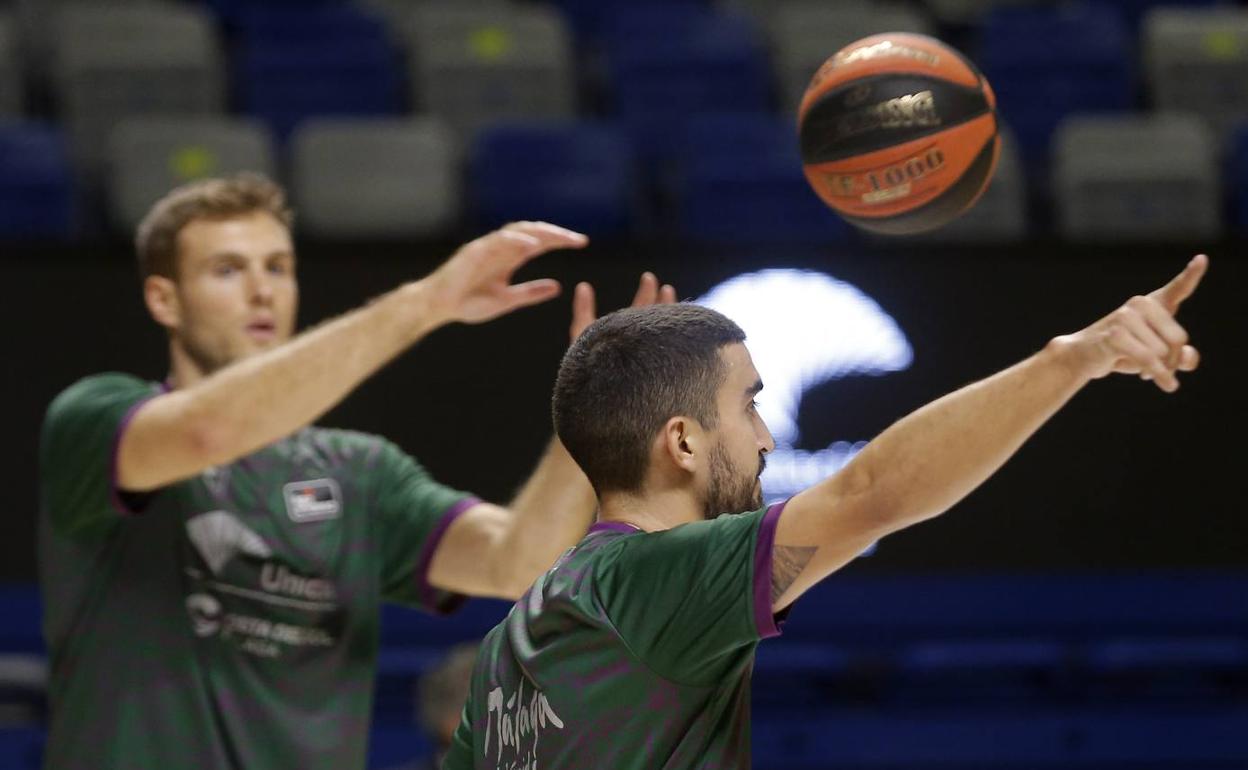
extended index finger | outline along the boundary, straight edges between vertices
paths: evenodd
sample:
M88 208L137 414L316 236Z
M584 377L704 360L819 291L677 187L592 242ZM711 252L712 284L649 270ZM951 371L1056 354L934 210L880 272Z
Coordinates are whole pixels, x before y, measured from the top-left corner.
M1201 254L1194 257L1180 273L1164 286L1153 292L1150 296L1157 300L1172 314L1176 312L1183 301L1192 295L1202 279L1208 267L1208 259L1206 255Z

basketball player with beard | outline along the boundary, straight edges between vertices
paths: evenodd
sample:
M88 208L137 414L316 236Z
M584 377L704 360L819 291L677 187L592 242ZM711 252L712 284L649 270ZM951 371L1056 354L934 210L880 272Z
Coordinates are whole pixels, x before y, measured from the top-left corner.
M786 501L764 508L759 478L774 441L754 406L762 385L738 325L713 310L685 303L619 311L596 321L568 350L560 368L552 406L557 434L591 481L599 499L599 518L587 535L535 583L482 643L466 708L444 770L749 768L750 762L750 678L756 644L780 633L778 619L795 600L880 538L946 511L995 472L1026 440L1086 384L1115 372L1136 374L1170 393L1179 387L1175 372L1194 370L1199 357L1174 315L1205 274L1208 258L1197 256L1166 286L1125 305L1077 333L1059 336L1023 362L926 405L888 428L839 472Z

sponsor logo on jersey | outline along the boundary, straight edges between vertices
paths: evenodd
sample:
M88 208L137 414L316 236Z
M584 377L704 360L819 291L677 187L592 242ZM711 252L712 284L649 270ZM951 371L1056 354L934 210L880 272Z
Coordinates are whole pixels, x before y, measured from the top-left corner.
M247 526L234 514L224 511L213 511L190 518L185 525L189 539L209 570L187 564L186 571L196 586L184 601L194 634L200 638L215 637L235 640L241 650L266 658L278 658L285 647L331 647L336 641L334 634L318 625L299 625L231 611L222 603L237 597L259 603L257 608L276 607L284 612L294 609L314 613L322 619L339 610L335 585L329 579L301 574L280 561L261 536ZM262 561L257 574L255 561L227 570L230 561L241 555Z
M198 515L188 520L185 525L189 538L214 574L218 573L235 555L244 554L264 559L272 557L272 551L260 536L246 526L233 514L219 510Z
M536 749L541 731L564 728L564 723L550 705L545 694L535 688L526 694L524 685L526 680L522 678L518 690L508 697L502 687L496 687L489 692L487 698L487 723L483 751L484 758L489 761L491 742L495 747L494 767L498 770L514 770L537 768Z
M186 607L191 619L194 633L200 637L207 637L216 634L220 629L222 607L219 601L210 594L200 593L190 594L186 599Z
M284 486L283 491L288 515L291 520L297 523L312 522L335 518L341 515L341 492L335 480L330 478L324 478L308 481L293 482Z
M280 657L283 647L333 647L337 640L328 630L319 627L279 622L265 618L224 611L221 603L216 597L206 593L195 593L187 597L186 606L195 635L201 638L219 636L223 639L235 639L240 648L250 653L268 658Z
M286 595L313 601L330 602L336 600L336 592L331 581L321 578L309 577L297 574L284 565L266 562L260 572L260 585L266 592Z

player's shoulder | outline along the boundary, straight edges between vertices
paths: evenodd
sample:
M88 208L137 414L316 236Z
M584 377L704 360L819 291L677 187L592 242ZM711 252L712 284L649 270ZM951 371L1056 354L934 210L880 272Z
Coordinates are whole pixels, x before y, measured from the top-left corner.
M768 508L764 508L757 510L739 513L725 513L710 519L685 523L665 530L648 534L647 542L656 543L687 543L696 542L754 528Z
M603 558L607 560L617 559L631 561L669 560L692 557L696 554L714 555L729 541L750 539L753 535L767 508L755 511L721 515L712 519L686 523L664 530L653 532L640 532L634 535L621 534L608 543L603 544Z
M150 390L158 387L153 383L129 373L113 371L93 374L81 378L67 387L56 397L55 401L69 400L103 392L142 390Z
M48 409L48 420L70 413L88 409L103 402L110 402L116 399L138 399L155 392L159 386L155 383L143 379L131 374L119 372L105 372L91 375L81 378L63 390L53 399Z

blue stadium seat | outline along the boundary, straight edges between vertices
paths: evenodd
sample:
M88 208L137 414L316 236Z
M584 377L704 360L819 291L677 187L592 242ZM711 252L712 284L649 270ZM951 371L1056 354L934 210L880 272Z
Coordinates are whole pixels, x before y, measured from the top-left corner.
M999 8L988 14L981 31L976 61L995 90L1002 119L1013 128L1022 150L1024 164L1029 170L1043 168L1049 155L1050 137L1062 117L1075 112L1109 112L1127 110L1134 105L1132 61L1134 53L1127 24L1114 8L1090 4L1057 5L1016 8ZM1034 180L1043 180L1043 175L1031 175Z
M1228 181L1233 226L1239 234L1248 233L1248 122L1237 128L1231 136L1228 149L1229 165L1223 178Z
M769 710L779 712L799 710L813 703L826 703L829 693L845 693L858 686L861 677L849 652L831 643L813 644L791 643L782 638L760 644L756 654L752 687L752 700L756 710Z
M482 224L491 226L518 219L537 219L549 221L593 235L618 236L632 232L639 222L641 206L635 153L627 136L613 125L561 122L504 124L482 130L471 153L469 189L475 214Z
M963 640L926 640L909 645L899 652L896 664L896 675L889 689L890 695L904 701L955 700L962 702L987 699L996 701L1033 702L1062 695L1068 651L1066 645L1045 639L967 639Z
M673 180L677 233L692 241L715 243L740 243L795 242L818 243L844 242L851 236L852 227L821 202L809 185L802 170L795 128L791 121L762 114L729 114L694 117L674 125L669 131L680 140Z
M321 5L308 8L250 8L238 16L235 80L237 107L244 113L268 121L279 138L286 139L295 125L306 118L332 116L383 116L400 114L404 109L402 71L399 54L390 41L383 21L362 9L346 6Z
M665 160L673 151L673 119L708 113L767 113L772 109L771 72L766 58L764 38L748 17L723 14L693 6L678 4L620 9L611 15L606 31L605 49L615 114L627 125L646 161Z
M1064 573L1051 575L997 574L986 580L983 575L842 577L819 585L796 602L784 629L786 639L810 641L837 639L841 644L894 645L920 639L1018 636L1048 638L1079 642L1111 635L1217 636L1231 634L1248 635L1248 606L1241 598L1248 594L1248 573L1191 572L1130 575Z
M412 722L405 724L381 722L375 715L375 722L370 732L369 747L369 755L366 767L370 770L414 770L418 768L433 767L423 763L431 754L432 746L428 736Z
M1248 711L1241 705L1237 708L1218 709L1214 711L1183 711L1175 713L1086 713L1078 721L1077 758L1084 762L1094 762L1115 767L1238 768L1248 766Z
M752 746L759 767L887 768L912 767L946 768L1049 767L1067 767L1066 741L1068 720L1060 714L1027 711L1015 713L935 711L908 713L882 713L876 709L822 709L810 703L803 718L786 713L778 716L754 715Z
M953 768L1087 770L1187 770L1197 768L1228 770L1242 768L1248 759L1248 713L1242 707L1216 710L1144 711L1137 709L951 709L881 712L875 709L822 709L812 705L800 719L789 713L755 716L752 746L757 770L835 768L894 770L949 770Z
M75 188L70 164L62 133L55 128L25 123L0 123L0 235L23 238L46 237L68 237L73 234L75 223Z
M389 646L380 649L374 692L374 715L376 720L391 723L413 724L416 714L415 697L416 683L424 673L442 661L446 653L446 647L441 645Z
M1084 663L1090 671L1084 675L1094 681L1091 688L1097 695L1136 700L1181 699L1188 701L1222 701L1248 694L1248 638L1223 636L1192 638L1116 638L1092 643L1086 653Z
M41 604L37 586L30 584L0 584L0 617L5 619L0 625L0 653L40 653L45 652L41 629ZM5 138L6 130L0 126L0 158L7 158L10 150ZM0 186L11 178L7 165L0 159ZM7 212L9 204L7 200L0 207L0 216ZM27 144L32 156L37 154L37 149Z
M1181 639L1150 638L1109 640L1096 645L1089 655L1090 661L1098 668L1109 671L1124 671L1198 667L1207 667L1248 674L1248 639L1230 637L1215 638Z
M504 618L512 606L511 602L500 600L473 599L467 602L457 611L444 617L438 617L422 612L390 604L382 605L381 645L383 649L435 645L448 646L455 643L479 639Z
M41 727L21 725L0 725L0 770L38 770L42 764L43 747L46 741L45 731Z
M555 4L569 21L577 38L583 45L592 44L609 32L611 19L623 9L636 8L646 6L660 6L671 8L678 6L689 8L707 8L710 3L706 0L555 0Z
M228 27L233 27L247 14L257 10L298 11L315 6L327 7L325 6L343 5L346 0L200 0L216 13Z

